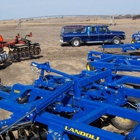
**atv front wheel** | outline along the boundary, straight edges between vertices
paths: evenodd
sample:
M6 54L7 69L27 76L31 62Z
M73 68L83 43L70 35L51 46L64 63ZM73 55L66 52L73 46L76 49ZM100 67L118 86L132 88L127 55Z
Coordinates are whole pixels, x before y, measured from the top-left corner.
M121 44L121 39L119 37L115 37L113 40L113 44L117 44L115 45Z

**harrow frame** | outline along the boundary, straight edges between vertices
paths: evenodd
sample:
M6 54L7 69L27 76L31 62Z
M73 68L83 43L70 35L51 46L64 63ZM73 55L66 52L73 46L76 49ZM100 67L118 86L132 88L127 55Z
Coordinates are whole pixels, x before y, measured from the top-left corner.
M79 74L75 75L71 75L51 68L49 62L40 64L33 62L32 61L31 66L36 67L40 70L40 75L38 79L34 81L34 85L28 85L16 84L11 87L10 94L3 90L0 90L0 108L7 110L13 113L9 119L5 119L0 121L0 127L1 129L0 134L3 136L16 127L18 128L22 124L26 125L27 124L31 125L37 123L45 125L46 131L45 135L46 139L51 140L60 139L67 140L71 140L70 136L73 135L83 139L96 140L125 140L140 139L140 121L139 102L134 110L123 107L128 103L128 97L133 97L140 98L140 89L135 89L125 86L126 83L133 85L140 85L140 78L131 76L124 75L112 74L112 69L107 69L103 71L83 71ZM104 115L117 116L129 119L137 122L137 124L131 132L126 136L103 130L95 126L92 126L91 123L101 118ZM54 75L50 75L50 72L56 73ZM103 82L99 80L104 79ZM45 75L46 71L48 73Z

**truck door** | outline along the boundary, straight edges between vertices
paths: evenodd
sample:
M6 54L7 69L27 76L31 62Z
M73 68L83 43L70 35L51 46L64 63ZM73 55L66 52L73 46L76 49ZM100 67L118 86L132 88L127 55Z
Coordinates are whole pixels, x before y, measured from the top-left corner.
M102 42L108 39L108 28L106 27L99 27L99 32L98 30L99 34L99 41Z
M94 43L98 42L99 38L98 40L98 35L97 28L95 27L88 27L89 33L88 32L89 39L89 43Z
M107 31L107 36L108 40L112 41L112 39L113 39L115 35L113 34L112 33L109 29L110 28L106 27Z

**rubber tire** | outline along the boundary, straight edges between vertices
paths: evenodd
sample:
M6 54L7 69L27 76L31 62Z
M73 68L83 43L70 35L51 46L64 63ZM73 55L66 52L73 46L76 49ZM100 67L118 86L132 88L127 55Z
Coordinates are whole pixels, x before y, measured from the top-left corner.
M136 42L134 38L131 42L131 44L134 44Z
M121 39L119 37L115 37L113 40L113 44L117 44L115 45L121 44ZM115 43L115 40L119 41L117 42L119 43Z
M133 127L134 129L134 127L137 123L137 122L127 119L126 119L119 117L115 117L111 119L112 124L118 129L123 130L131 130ZM136 103L139 103L140 101L140 99L138 98L133 97L129 97L128 100L128 101Z
M119 117L115 117L111 119L111 121L114 127L115 126L117 129L122 130L131 130L133 127L134 129L134 127L137 123L137 122L127 119L126 119Z
M95 68L90 66L90 62L87 62L86 66L86 70L91 71L95 70Z
M71 45L74 47L80 47L81 44L79 39L74 39L71 41Z

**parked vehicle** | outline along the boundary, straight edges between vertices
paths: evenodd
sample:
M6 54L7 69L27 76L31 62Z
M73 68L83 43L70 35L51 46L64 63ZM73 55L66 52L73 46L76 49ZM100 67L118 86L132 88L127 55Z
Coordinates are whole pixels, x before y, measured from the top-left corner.
M140 43L140 31L139 31L136 33L132 34L132 39L131 43Z
M69 43L70 44L74 47L77 47L81 45L81 43L108 43L121 44L121 40L124 40L125 38L125 32L121 31L113 31L109 30L108 26L106 25L89 25L85 26L81 25L69 25L71 26L66 26L62 27L60 37L60 42L61 44L65 43Z
M21 58L25 58L32 57L36 55L39 55L41 51L40 44L38 43L32 43L31 40L26 39L29 37L32 37L32 33L29 34L24 37L26 38L20 38L20 35L18 34L15 39L10 39L13 41L8 42L3 40L3 38L0 34L0 64L5 63L9 58L11 61L16 60L20 60ZM5 50L4 52L4 47L8 47L9 51L8 50L8 55Z

